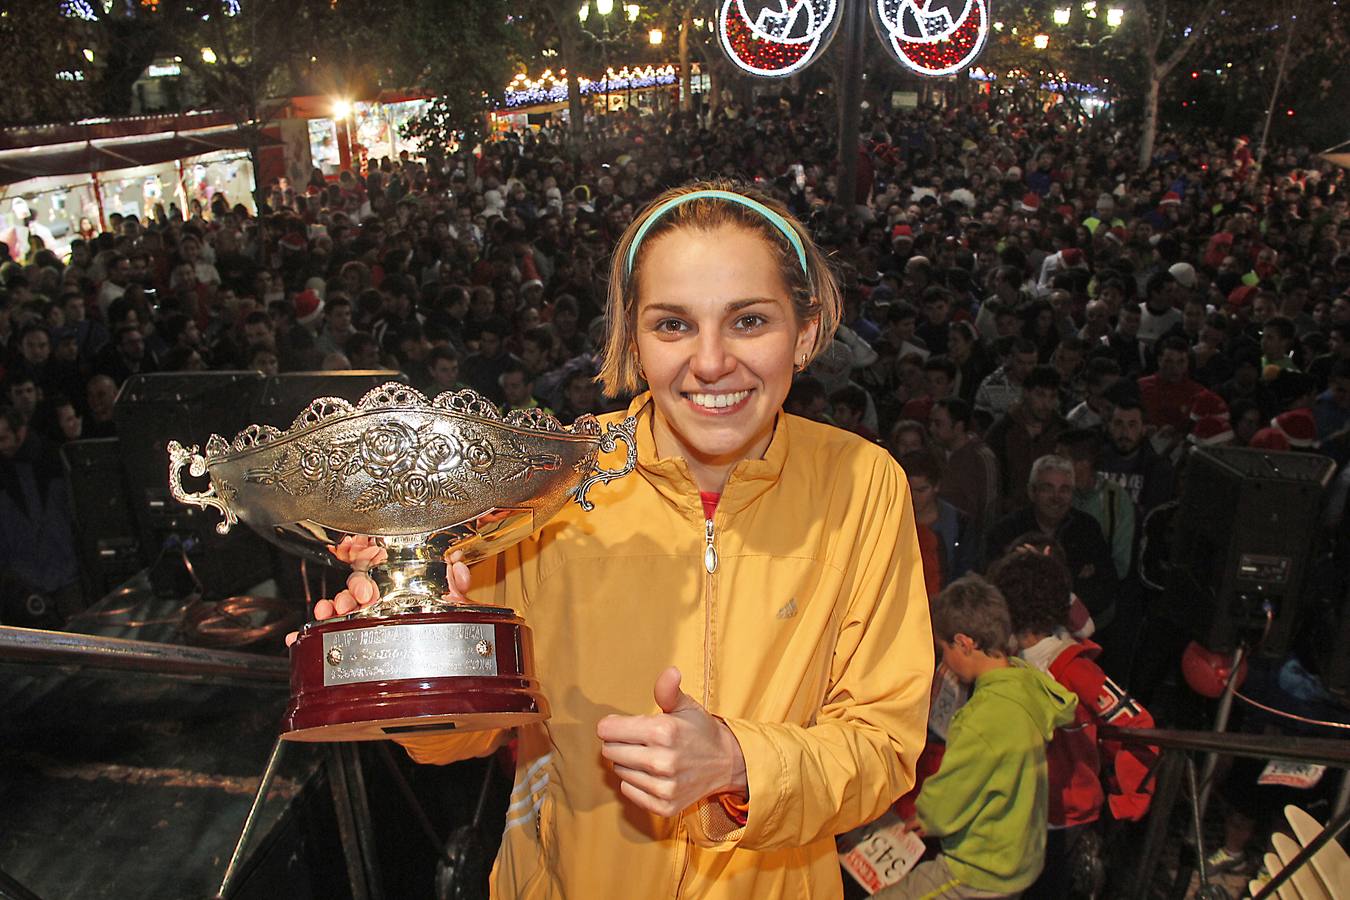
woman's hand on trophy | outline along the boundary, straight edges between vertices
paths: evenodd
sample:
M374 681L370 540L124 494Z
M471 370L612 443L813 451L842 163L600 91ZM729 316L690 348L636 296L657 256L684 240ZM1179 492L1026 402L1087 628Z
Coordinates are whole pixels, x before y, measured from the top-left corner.
M387 561L388 553L384 547L376 544L373 538L362 535L347 535L336 545L329 545L328 550L341 562L350 566L354 572L367 572L371 567L380 565Z
M354 571L348 576L346 588L331 599L322 599L316 602L313 611L315 620L322 621L338 616L350 613L361 607L367 606L379 599L380 593L377 585L364 571ZM286 640L286 646L292 645L298 637L299 631L288 633Z
M368 538L344 538L343 542L329 548L337 558L352 565L355 570L348 576L346 588L331 599L322 599L316 602L313 612L316 621L323 621L337 616L346 615L360 608L368 606L380 598L379 587L367 573L368 567L382 563L387 556L383 548L373 548ZM460 550L446 554L448 590L443 597L450 603L468 603L467 591L470 585L470 573ZM300 635L298 631L287 634L286 645L291 646Z
M442 597L447 602L457 604L467 604L471 602L467 595L471 580L470 571L467 565L463 561L463 553L459 550L452 550L445 554L447 581L449 589Z

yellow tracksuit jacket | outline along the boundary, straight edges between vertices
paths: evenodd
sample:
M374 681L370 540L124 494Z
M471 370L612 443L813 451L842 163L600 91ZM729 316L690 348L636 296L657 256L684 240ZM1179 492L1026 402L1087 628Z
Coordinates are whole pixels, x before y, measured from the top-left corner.
M842 430L781 413L764 459L740 462L730 476L711 525L717 570L706 571L708 529L695 482L683 460L655 458L649 395L641 395L628 411L638 415L639 470L592 491L593 512L571 504L532 538L475 568L474 600L512 606L533 628L539 677L552 709L549 721L520 729L517 775L493 879L493 897L605 900L612 898L829 898L843 895L833 836L874 818L914 783L914 762L924 742L934 649L909 490L903 472L882 449ZM683 690L728 723L744 751L750 789L748 822L739 828L712 797L671 820L645 813L621 797L618 780L601 756L595 725L604 715L658 713L651 694L656 675L672 663L682 669ZM443 763L488 751L497 736L481 733L400 738L418 762ZM611 467L622 461L622 448L602 461Z

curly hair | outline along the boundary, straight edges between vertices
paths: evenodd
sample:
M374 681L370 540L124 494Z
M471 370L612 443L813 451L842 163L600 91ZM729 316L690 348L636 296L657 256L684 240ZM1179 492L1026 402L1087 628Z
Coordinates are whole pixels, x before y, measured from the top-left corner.
M1071 571L1053 556L1023 549L1012 551L995 562L988 571L987 577L1003 594L1008 606L1014 633L1051 634L1056 628L1066 626L1072 590Z

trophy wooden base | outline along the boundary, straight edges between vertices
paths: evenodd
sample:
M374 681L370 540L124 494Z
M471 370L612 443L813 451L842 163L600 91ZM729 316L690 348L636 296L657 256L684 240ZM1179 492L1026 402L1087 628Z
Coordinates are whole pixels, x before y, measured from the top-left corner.
M530 630L509 608L465 607L445 612L399 615L381 619L347 618L306 625L291 649L291 701L282 724L282 739L307 742L377 740L416 735L513 727L548 718L548 705L535 678Z

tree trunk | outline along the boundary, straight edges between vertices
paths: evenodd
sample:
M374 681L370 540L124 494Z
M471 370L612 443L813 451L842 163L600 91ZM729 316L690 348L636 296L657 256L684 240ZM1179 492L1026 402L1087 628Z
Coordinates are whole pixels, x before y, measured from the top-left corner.
M1147 169L1151 164L1157 132L1159 109L1159 97L1162 77L1156 65L1150 61L1147 92L1145 98L1144 120L1139 150L1139 167L1141 171Z
M572 142L580 142L584 133L584 104L580 92L576 67L578 60L576 35L572 29L570 16L559 19L559 40L560 64L567 72L569 126L568 133Z
M722 72L720 64L710 61L708 66L709 84L708 113L708 126L710 127L717 118L721 110Z
M856 203L857 172L864 45L866 6L860 2L846 6L842 13L847 17L841 25L845 28L842 73L837 85L839 108L838 156L837 160L838 182L838 195L835 201L851 214Z
M686 6L682 14L679 30L678 42L680 77L680 100L679 107L682 112L687 112L693 109L692 90L691 58L689 40L689 31L693 27L692 18L692 10Z

